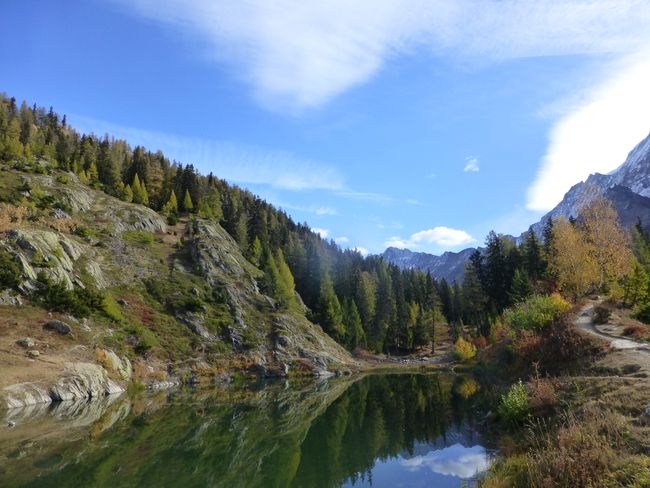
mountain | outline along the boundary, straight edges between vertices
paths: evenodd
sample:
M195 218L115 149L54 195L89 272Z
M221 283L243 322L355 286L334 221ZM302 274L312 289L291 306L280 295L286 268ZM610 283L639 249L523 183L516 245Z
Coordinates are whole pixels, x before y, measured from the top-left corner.
M401 249L389 247L382 254L383 259L392 264L396 265L401 269L417 269L427 272L437 279L445 279L451 283L457 279L461 279L464 271L465 264L476 248L468 248L458 252L446 252L439 256L422 252L414 252L407 249Z
M618 213L621 223L625 227L631 227L640 218L644 226L650 226L650 134L638 144L629 154L624 163L611 173L607 175L596 173L589 176L584 182L580 182L573 186L565 195L560 203L531 227L536 234L541 236L544 228L550 217L555 220L561 217L568 218L577 217L581 209L588 205L597 197L604 197L610 200Z
M618 213L621 224L625 227L631 227L640 219L644 228L650 228L650 134L632 150L623 164L613 172L607 175L597 173L591 175L583 182L579 182L567 192L560 203L537 222L531 225L531 229L539 236L543 236L543 231L549 219L556 220L561 217L568 218L577 217L582 208L588 205L597 197L604 197L611 201L614 208ZM469 248L459 252L446 252L440 256L421 252L413 252L407 249L388 248L382 255L385 260L404 269L418 269L430 273L437 279L445 279L450 282L462 278L465 264L475 248ZM512 240L518 243L522 242L524 234Z

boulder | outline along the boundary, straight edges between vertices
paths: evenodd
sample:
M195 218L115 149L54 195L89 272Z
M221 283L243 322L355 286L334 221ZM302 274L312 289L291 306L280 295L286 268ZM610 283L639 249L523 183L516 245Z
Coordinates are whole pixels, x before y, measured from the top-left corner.
M71 327L64 322L57 320L49 320L43 327L45 330L59 333L65 335L71 334Z
M117 354L110 350L98 348L96 351L96 355L99 362L108 370L113 372L123 380L130 380L132 373L132 366L130 361L127 357L122 358L118 357Z
M40 385L33 383L22 383L9 386L0 391L0 396L4 405L8 409L25 407L26 406L44 403L51 403L52 399L49 394L46 388Z
M22 301L20 296L8 290L4 290L0 295L0 305L9 306L22 306Z
M27 349L34 347L35 343L33 339L29 337L24 338L17 341L16 342L18 345Z
M50 397L55 401L70 400L78 398L95 398L123 392L123 388L108 378L106 371L103 367L90 363L68 363L66 366L66 374L55 385L50 388Z
M34 359L40 356L40 352L37 350L29 350L27 353L28 357Z

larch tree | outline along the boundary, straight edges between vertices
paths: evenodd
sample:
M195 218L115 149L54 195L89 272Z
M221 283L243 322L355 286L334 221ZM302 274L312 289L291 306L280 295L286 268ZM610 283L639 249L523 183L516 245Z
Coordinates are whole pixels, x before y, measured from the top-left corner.
M606 284L614 282L626 275L632 270L633 256L629 246L628 236L624 233L619 224L618 217L609 200L602 198L598 198L581 211L579 222L584 235L585 241L589 247L589 253L597 265L598 271L598 279L597 286L600 291Z
M553 226L552 252L549 267L562 290L577 297L585 293L590 289L598 284L599 278L598 264L591 253L591 247L585 240L581 232L572 224L564 218L559 218Z

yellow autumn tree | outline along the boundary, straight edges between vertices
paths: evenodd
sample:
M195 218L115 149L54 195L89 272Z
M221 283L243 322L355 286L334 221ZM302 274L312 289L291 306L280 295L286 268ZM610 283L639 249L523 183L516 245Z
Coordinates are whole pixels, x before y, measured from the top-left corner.
M588 206L583 209L580 215L580 227L589 250L588 252L595 262L598 270L598 279L597 283L598 289L602 289L604 285L615 283L621 278L631 273L634 261L632 252L630 248L628 235L621 229L616 212L609 201L604 198L597 198Z
M576 297L585 293L597 284L599 279L598 266L582 233L572 224L563 218L559 218L553 226L553 251L549 264L551 272L557 277L559 285L563 291Z

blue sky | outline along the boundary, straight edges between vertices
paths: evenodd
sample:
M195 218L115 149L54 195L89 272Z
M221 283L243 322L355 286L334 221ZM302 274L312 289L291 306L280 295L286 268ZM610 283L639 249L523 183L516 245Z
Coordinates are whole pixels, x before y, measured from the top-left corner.
M519 1L327 0L301 1L115 0L61 1L5 0L0 7L4 27L0 32L0 89L17 98L53 107L82 131L108 132L216 174L249 189L345 246L380 253L388 244L436 253L482 243L489 230L517 235L558 202L570 186L595 171L611 172L650 130L650 3L643 1Z

